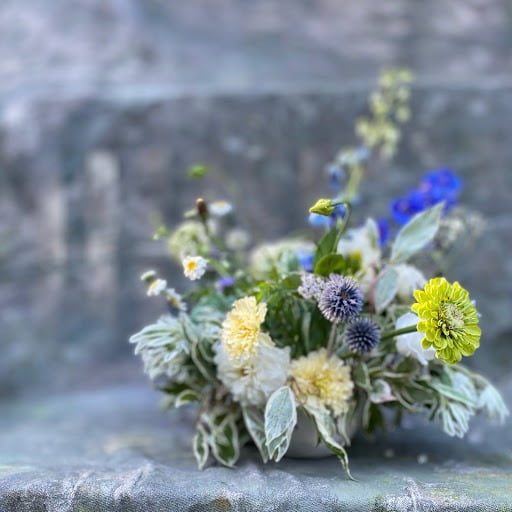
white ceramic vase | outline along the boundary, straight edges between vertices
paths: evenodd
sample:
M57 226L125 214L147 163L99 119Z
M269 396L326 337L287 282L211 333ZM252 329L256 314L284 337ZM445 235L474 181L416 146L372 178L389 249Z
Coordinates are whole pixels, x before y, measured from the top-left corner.
M301 411L298 411L297 424L293 433L289 448L286 454L287 457L294 458L323 458L334 455L322 442L318 443L318 435L312 419ZM350 438L355 434L357 427L357 422L353 421L347 434Z

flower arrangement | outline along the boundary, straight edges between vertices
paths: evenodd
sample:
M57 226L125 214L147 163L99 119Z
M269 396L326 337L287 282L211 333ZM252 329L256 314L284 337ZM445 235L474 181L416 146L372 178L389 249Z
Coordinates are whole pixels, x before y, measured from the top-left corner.
M238 460L242 446L252 440L264 461L280 461L291 445L298 418L305 417L315 426L318 440L339 458L350 477L347 450L354 429L371 433L391 422L399 424L404 413L418 413L438 423L445 434L462 437L468 430L470 417L482 411L501 421L509 413L497 390L484 378L460 364L461 358L471 356L480 344L479 314L466 289L440 275L454 249L478 234L482 227L481 217L456 205L463 183L450 169L427 172L416 189L391 204L391 220L367 220L361 227L350 227L350 217L366 167L390 159L400 138L400 126L409 119L410 72L395 69L382 74L377 90L370 97L370 117L357 120L356 129L362 147L344 149L327 168L330 185L335 188L334 198L320 199L309 211L314 234L251 247L249 234L235 225L234 207L225 201L207 202L200 198L186 220L171 231L160 227L157 237L166 239L171 255L182 264L185 277L201 285L181 296L152 270L141 277L148 286L148 295L162 297L171 311L131 338L150 378L156 381L168 408L196 402L199 407L193 450L201 469L210 457L231 468ZM208 170L198 165L189 171L191 177L202 178ZM417 265L422 262L436 276L428 280Z

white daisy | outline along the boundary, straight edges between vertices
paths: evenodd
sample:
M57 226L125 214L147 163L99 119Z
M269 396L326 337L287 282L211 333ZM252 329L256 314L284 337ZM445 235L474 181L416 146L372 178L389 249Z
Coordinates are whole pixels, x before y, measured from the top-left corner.
M167 281L162 279L154 279L156 280L152 281L148 288L147 292L147 296L159 296L167 287Z
M185 312L187 311L187 304L183 300L182 296L173 288L168 288L166 291L166 295L167 301L172 307L180 311Z
M423 349L421 344L424 334L420 332L413 332L411 333L403 334L396 337L396 346L398 353L408 357L412 357L418 360L423 365L427 365L430 360L434 359L435 355L435 348ZM419 321L418 316L413 313L409 312L396 319L396 329L401 329L412 325L416 325Z
M220 200L222 201L215 201L208 205L211 215L218 217L222 217L232 212L233 208L232 204L226 201Z
M224 349L223 345L219 343L216 347L216 353L214 360L217 366L218 377L232 394L235 400L244 406L248 405L263 406L274 391L286 383L290 364L289 346L284 349L270 345L262 344L258 345L254 354L248 358L230 358Z
M189 256L183 259L184 275L188 278L192 280L198 280L203 276L206 271L207 265L207 260L200 256Z

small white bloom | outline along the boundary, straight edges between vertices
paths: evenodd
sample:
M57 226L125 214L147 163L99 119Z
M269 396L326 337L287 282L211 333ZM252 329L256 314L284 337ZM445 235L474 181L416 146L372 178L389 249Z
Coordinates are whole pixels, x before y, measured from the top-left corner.
M233 229L227 233L226 240L226 244L230 249L235 250L243 250L247 248L250 242L250 238L249 234L245 231L241 229Z
M404 334L396 337L396 343L397 351L402 355L415 358L423 365L427 365L430 360L434 359L435 355L435 350L432 346L428 349L423 349L421 342L424 333L416 332ZM396 319L396 329L401 329L412 325L416 325L419 321L418 316L413 313L409 312Z
M189 256L183 259L184 274L188 279L195 280L200 279L206 271L207 265L207 260L200 256Z
M166 297L169 304L174 308L180 311L185 312L187 311L187 306L182 297L174 288L168 288L166 291Z
M397 297L404 302L412 302L413 298L413 292L418 289L422 289L427 281L424 275L414 266L406 264L399 264L394 267L398 274L398 282Z
M213 216L220 217L227 215L233 211L233 207L232 204L226 201L216 201L211 203L208 207L210 212Z
M166 289L167 285L167 281L162 279L155 279L149 286L147 292L147 296L158 296Z
M346 236L339 241L337 249L338 253L344 256L350 256L359 255L361 258L361 262L363 269L375 264L379 263L381 255L379 244L379 235L378 228L372 219L368 219L365 225L359 228L349 230Z
M215 347L216 353L214 358L218 372L218 377L241 405L250 405L261 406L265 404L269 396L286 382L290 364L290 355L288 346L284 349L269 345L262 344L257 347L255 354L248 358L232 359L225 351L221 343Z
M307 300L313 299L318 301L321 294L325 286L325 281L322 277L307 273L301 274L301 286L299 286L297 290L300 296Z

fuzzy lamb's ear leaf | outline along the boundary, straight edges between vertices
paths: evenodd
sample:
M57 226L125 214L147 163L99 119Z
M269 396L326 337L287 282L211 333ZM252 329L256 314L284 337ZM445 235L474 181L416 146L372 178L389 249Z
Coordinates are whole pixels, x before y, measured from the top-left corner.
M269 453L270 458L278 462L284 455L288 449L293 431L297 421L297 416L295 400L291 389L287 386L283 386L274 392L270 397L267 403L264 416L265 420L264 426L265 430L265 443Z
M320 438L327 448L338 457L347 475L351 480L355 480L350 473L348 455L346 451L341 444L336 441L335 437L336 427L333 419L328 413L311 407L305 407L306 412L310 415L314 422Z
M243 407L242 410L245 425L252 439L256 445L260 453L264 463L268 463L269 457L268 450L266 446L265 427L263 414L255 407Z
M374 294L374 300L376 312L380 313L385 310L394 298L398 289L398 281L399 275L395 268L390 266L381 273L378 279Z
M440 203L416 215L400 230L392 246L391 259L391 263L397 263L404 262L431 242L437 233L444 203Z
M203 426L200 423L197 427L197 430L193 440L193 449L194 455L198 464L199 469L203 469L208 459L209 453L208 435Z

